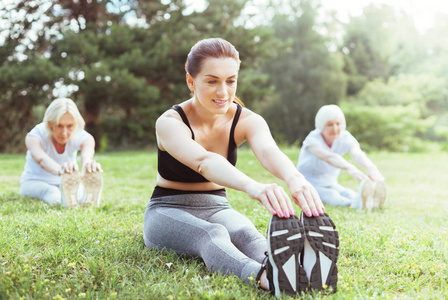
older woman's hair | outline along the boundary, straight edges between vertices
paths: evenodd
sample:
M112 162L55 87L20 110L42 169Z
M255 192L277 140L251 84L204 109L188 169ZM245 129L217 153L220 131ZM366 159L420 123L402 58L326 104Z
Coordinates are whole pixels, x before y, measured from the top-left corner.
M61 116L67 113L72 115L75 121L75 125L76 127L75 131L79 130L83 130L85 126L85 122L78 109L75 103L71 99L65 98L58 98L53 101L48 107L45 112L44 116L43 121L46 124L48 133L52 132L51 131L48 123L59 124Z
M237 63L239 69L241 62L239 58L239 53L233 45L229 42L221 38L210 38L201 40L194 45L191 49L187 57L185 64L185 71L189 74L194 78L199 74L203 65L204 61L208 58L230 58L234 59ZM244 106L243 102L237 97L235 97L234 101L240 104L240 105Z
M345 117L343 111L336 105L332 104L330 105L326 105L321 107L317 113L315 119L315 125L316 129L322 130L328 121L330 121L335 120L340 122L341 128L343 131L346 127L346 122Z

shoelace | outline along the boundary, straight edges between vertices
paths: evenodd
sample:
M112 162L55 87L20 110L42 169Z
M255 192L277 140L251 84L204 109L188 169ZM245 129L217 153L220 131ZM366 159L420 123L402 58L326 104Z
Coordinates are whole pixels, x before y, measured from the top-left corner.
M266 270L266 266L268 258L268 253L269 252L265 251L265 257L262 262L261 265L260 271L258 273L256 277L256 282L259 282L260 280L260 278L264 270Z

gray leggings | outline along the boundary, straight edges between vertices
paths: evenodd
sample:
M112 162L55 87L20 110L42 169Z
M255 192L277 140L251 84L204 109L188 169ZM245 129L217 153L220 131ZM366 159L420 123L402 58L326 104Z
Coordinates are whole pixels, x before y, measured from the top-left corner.
M265 237L258 231L250 220L232 208L225 197L211 194L185 194L152 198L145 212L143 233L145 245L149 248L172 250L179 254L198 256L203 259L207 268L212 271L224 274L233 274L249 283L251 277L255 278L261 267L261 263L265 256L264 252L268 249Z

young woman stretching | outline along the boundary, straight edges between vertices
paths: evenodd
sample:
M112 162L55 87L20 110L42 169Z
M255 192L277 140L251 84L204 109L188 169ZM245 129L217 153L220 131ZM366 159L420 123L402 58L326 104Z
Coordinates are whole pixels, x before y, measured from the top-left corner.
M156 122L156 132L158 147L158 174L155 188L144 216L144 241L148 248L172 250L179 254L200 256L210 271L236 275L247 282L252 278L256 278L263 289L270 290L278 297L281 293L294 294L311 287L320 289L324 285L336 286L337 234L316 191L297 170L288 157L279 150L264 119L243 106L242 102L236 97L237 82L240 63L238 51L228 42L218 38L201 40L192 47L185 64L187 85L192 94L191 98L173 107L161 115ZM255 155L265 169L286 182L293 200L305 212L300 221L295 215L295 209L290 198L283 188L275 184L260 183L245 175L235 167L237 159L237 147L246 141L250 144ZM250 198L260 201L273 216L269 225L268 242L249 220L231 207L226 197L225 187L245 192ZM333 243L328 272L322 278L318 255L313 250L314 261L310 271L306 274L306 267L300 263L300 256L307 248L306 244L316 247L324 240ZM306 242L305 233L312 228L320 235L319 240ZM267 250L269 259L264 264Z

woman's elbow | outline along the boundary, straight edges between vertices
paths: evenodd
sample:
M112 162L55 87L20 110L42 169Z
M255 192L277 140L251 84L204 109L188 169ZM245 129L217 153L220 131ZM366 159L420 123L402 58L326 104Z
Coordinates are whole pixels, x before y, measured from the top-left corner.
M195 167L194 169L195 171L203 176L208 173L208 170L210 170L214 164L214 163L218 158L219 160L219 155L211 152L207 152L199 157L198 158L195 163Z

